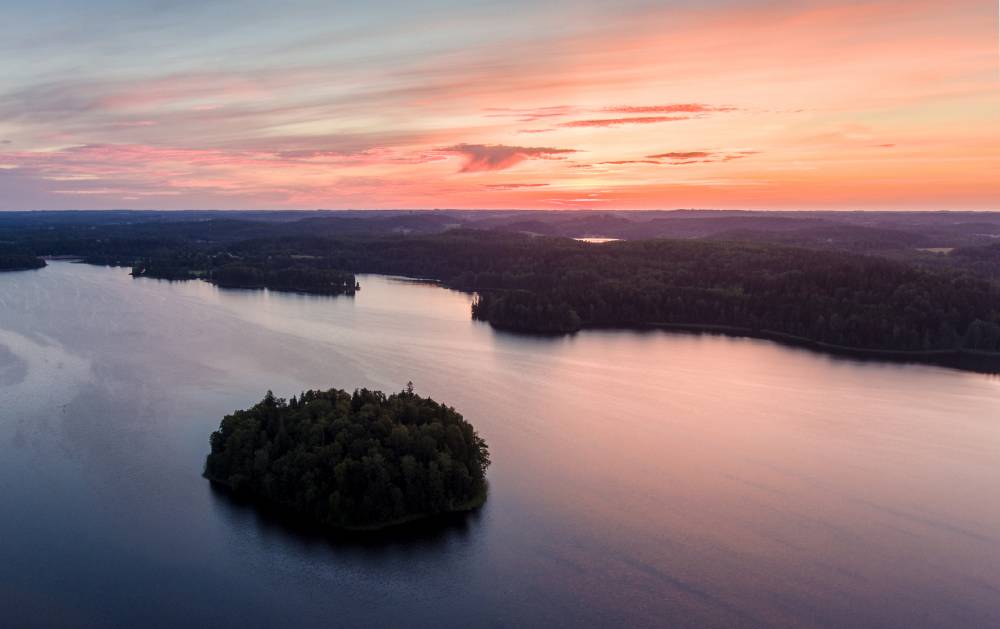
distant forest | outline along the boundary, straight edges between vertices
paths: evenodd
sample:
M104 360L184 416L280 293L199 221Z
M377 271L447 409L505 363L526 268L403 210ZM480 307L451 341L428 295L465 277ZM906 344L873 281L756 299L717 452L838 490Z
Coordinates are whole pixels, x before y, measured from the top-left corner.
M44 260L34 255L21 253L5 252L0 248L0 272L7 271L30 270L44 267L46 264Z
M524 332L571 332L588 327L628 327L658 324L720 326L777 332L846 347L914 351L967 349L1000 352L1000 287L985 279L958 271L920 267L880 257L751 243L679 240L627 241L595 245L570 240L484 232L453 232L433 237L338 241L257 242L247 246L256 251L288 247L328 255L335 265L361 272L389 273L436 279L451 287L480 293L471 314L500 328Z
M534 333L570 333L584 328L661 326L721 330L863 350L907 352L1000 352L1000 218L994 215L851 214L846 221L828 214L766 216L715 214L656 215L646 223L679 223L681 231L711 223L714 235L591 244L539 232L562 230L569 221L631 231L640 220L632 216L531 214L531 224L508 213L483 213L469 230L467 213L280 217L272 215L201 216L171 223L169 217L99 216L89 222L81 213L58 220L48 214L0 224L0 237L36 255L78 255L88 262L131 266L135 275L175 279L203 278L223 286L254 287L352 294L356 287L354 273L385 273L438 280L447 286L478 293L470 315L505 330Z

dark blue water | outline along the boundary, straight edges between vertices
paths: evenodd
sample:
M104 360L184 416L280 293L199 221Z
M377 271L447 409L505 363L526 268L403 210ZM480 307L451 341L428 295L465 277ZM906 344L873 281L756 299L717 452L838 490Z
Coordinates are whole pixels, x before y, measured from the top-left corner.
M556 340L503 335L469 320L469 296L434 287L363 275L361 292L352 299L216 289L206 284L132 280L124 270L54 262L41 271L0 275L0 627L662 626L689 627L1000 627L1000 379L941 368L856 362L754 340L662 333L594 332ZM224 413L249 405L270 388L283 397L311 387L402 389L410 379L419 391L457 406L489 442L492 450L491 495L484 509L471 517L391 539L360 543L294 529L216 492L200 476L210 434Z

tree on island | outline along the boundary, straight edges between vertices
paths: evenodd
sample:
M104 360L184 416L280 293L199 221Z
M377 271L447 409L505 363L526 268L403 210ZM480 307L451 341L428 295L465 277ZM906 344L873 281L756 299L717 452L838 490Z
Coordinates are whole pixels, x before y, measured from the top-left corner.
M331 528L350 529L375 529L427 516L474 509L486 501L487 485L485 473L490 461L487 444L456 410L414 393L410 382L404 391L386 396L383 392L360 389L351 394L343 390L307 391L286 401L268 392L262 401L252 407L226 416L210 439L211 447L204 473L207 478L229 488L238 495L268 503Z

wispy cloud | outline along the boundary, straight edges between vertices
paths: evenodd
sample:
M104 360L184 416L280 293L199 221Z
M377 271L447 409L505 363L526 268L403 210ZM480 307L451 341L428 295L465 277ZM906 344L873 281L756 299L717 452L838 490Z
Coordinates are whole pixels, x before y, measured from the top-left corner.
M642 116L638 117L631 117L609 118L576 120L558 124L561 127L571 128L588 127L613 127L625 125L652 124L667 122L677 122L691 119L691 116Z
M606 107L602 111L611 113L632 114L658 114L681 113L707 113L736 111L736 107L724 106L713 106L704 104L692 103L680 103L678 104L673 104L646 106L620 106Z
M125 12L108 0L60 4L58 15L9 2L15 28L0 46L0 124L0 208L81 206L141 207L510 207L512 196L525 207L663 207L664 203L724 207L995 207L1000 188L994 173L1000 160L995 63L995 6L976 0L855 0L746 2L584 2L579 11L525 0L463 4L430 0L417 12L388 11L371 3L340 12L335 23L316 17L330 14L329 2L302 0L277 11L263 0L246 0L236 13L210 2L196 11L191 3L159 3L155 13L142 2Z
M464 173L502 170L510 168L526 160L533 159L560 159L569 154L577 152L573 149L568 149L544 147L532 147L497 145L471 144L462 143L439 149L441 152L462 155L466 161L460 171Z
M706 151L680 151L660 153L646 156L653 163L672 165L682 165L698 163L725 162L732 161L749 157L758 153L758 151L746 150L726 152Z
M550 185L546 183L503 183L499 184L489 184L482 186L485 188L490 190L503 191L525 189L546 187Z
M592 127L602 128L626 125L654 124L666 122L678 122L706 116L713 113L737 111L736 107L726 106L716 106L698 103L676 103L660 105L632 105L610 106L590 111L591 113L608 114L628 114L628 116L622 116L611 118L590 118L559 123L558 126L569 128Z
M576 108L569 106L562 105L558 106L551 106L532 108L507 108L493 107L485 109L487 117L500 118L512 118L519 122L526 123L530 122L543 121L547 119L566 116L575 112Z
M660 162L656 160L650 159L641 159L639 160L614 160L598 162L595 164L600 165L617 165L640 164L659 164Z
M673 160L671 161L702 158L706 158L712 155L712 153L705 151L691 151L687 152L671 152L649 155L648 158L654 160Z

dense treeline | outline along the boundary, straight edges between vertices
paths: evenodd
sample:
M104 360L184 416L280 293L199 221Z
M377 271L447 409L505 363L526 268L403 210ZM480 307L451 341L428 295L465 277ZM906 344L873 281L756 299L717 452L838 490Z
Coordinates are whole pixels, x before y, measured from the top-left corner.
M173 255L164 255L145 259L133 265L131 275L171 280L204 279L222 287L233 288L266 288L275 290L331 294L344 294L353 295L358 287L354 274L330 268L317 268L292 259L275 258L241 258L229 255L208 256L195 252L184 250Z
M35 254L78 254L93 262L135 265L136 274L175 279L198 277L229 286L269 286L277 289L351 293L356 285L351 274L361 272L396 274L440 280L448 286L479 293L472 315L499 328L529 332L562 333L584 328L659 325L719 327L760 335L789 335L819 343L861 349L917 352L967 350L1000 352L1000 299L996 282L1000 269L996 247L964 247L948 255L919 252L910 257L893 254L893 259L827 248L832 245L864 250L896 241L910 247L937 242L864 227L813 227L809 233L815 245L805 248L764 242L693 240L642 240L593 245L555 237L536 237L501 231L451 230L443 233L416 235L354 234L332 237L322 226L327 219L303 220L318 235L302 235L306 228L293 222L275 231L283 236L260 236L267 230L244 221L213 220L178 224L94 226L78 225L53 230L39 229L24 237ZM806 232L797 229L785 232L801 240Z
M219 286L241 288L268 288L276 290L338 294L354 294L357 286L354 274L330 269L317 269L301 265L281 268L261 268L239 263L233 263L213 269L208 277Z
M46 266L46 262L42 259L36 256L31 254L4 252L0 251L0 271L10 271L36 269Z
M745 240L792 246L888 254L914 260L924 257L919 249L981 246L995 243L1000 236L1000 212L762 212L694 210L658 211L484 211L437 210L433 211L277 211L201 211L7 212L0 216L0 242L27 237L43 248L75 240L74 249L85 244L92 253L72 252L77 255L112 257L126 253L121 246L135 239L175 243L230 243L255 239L311 237L340 238L397 234L430 235L456 228L518 232L561 237L603 236L628 240L677 239Z
M554 299L549 295L541 294L528 290L513 289L503 293L487 292L480 294L472 304L472 318L489 322L496 327L509 330L539 333L568 333L580 330L584 323L578 314L567 301Z
M783 248L762 248L741 244L650 242L617 247L617 254L593 256L586 264L577 261L545 262L544 278L534 299L525 299L521 291L485 291L474 306L474 315L501 327L519 330L544 329L559 320L569 330L577 317L581 326L612 326L653 324L729 326L760 332L778 332L845 347L894 350L932 350L971 349L1000 352L1000 293L995 285L983 280L950 273L931 272L884 259ZM505 288L508 280L489 273L471 280ZM517 289L536 281L524 276L512 282Z
M1000 279L1000 242L989 246L967 247L957 248L953 251L947 257L952 266L957 266L983 277Z
M700 241L633 241L591 245L570 240L477 232L455 232L432 237L380 239L363 242L320 239L255 243L254 247L277 250L290 247L333 258L338 265L358 271L401 274L438 279L452 287L480 292L472 314L500 328L534 332L565 332L587 327L643 326L653 324L733 327L759 333L780 333L838 346L878 350L929 351L965 349L1000 352L1000 288L993 282L948 268L932 269L878 257L748 243Z
M279 506L295 514L334 528L377 528L425 516L476 508L485 500L487 488L485 474L490 462L487 445L468 422L452 408L414 394L410 385L405 391L387 396L381 392L362 389L350 394L341 390L309 391L285 401L269 393L256 406L227 415L211 438L211 452L206 461L205 476L232 489L237 494Z

